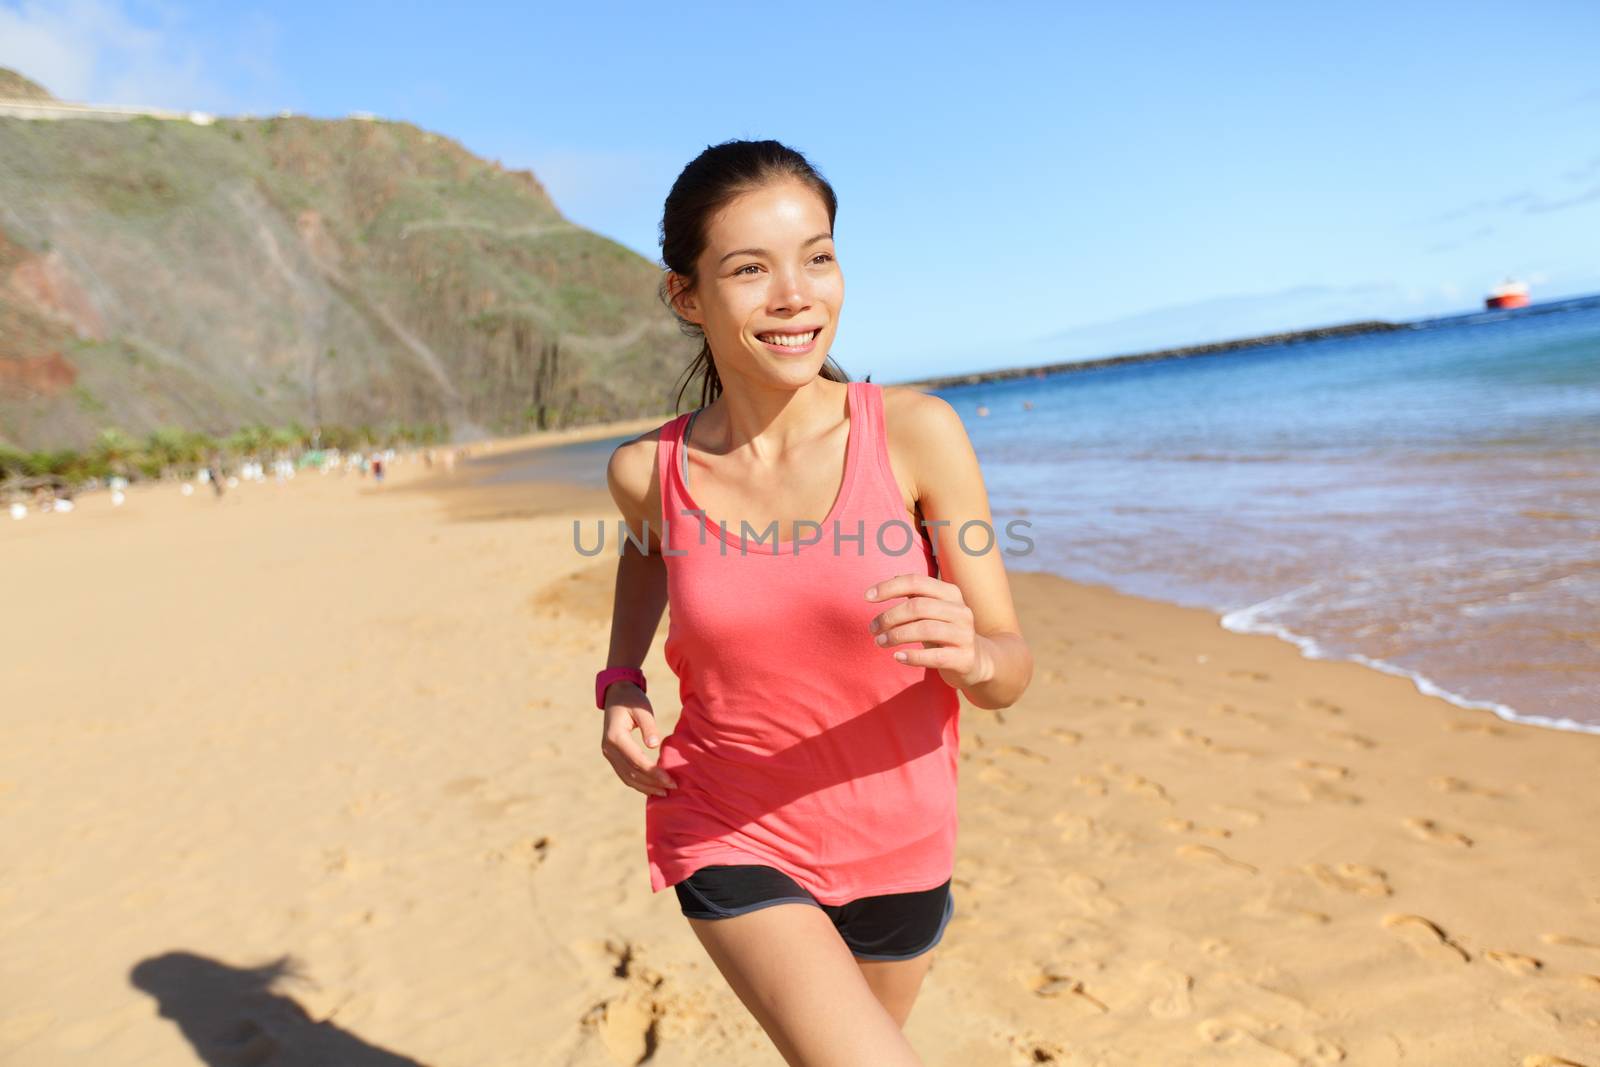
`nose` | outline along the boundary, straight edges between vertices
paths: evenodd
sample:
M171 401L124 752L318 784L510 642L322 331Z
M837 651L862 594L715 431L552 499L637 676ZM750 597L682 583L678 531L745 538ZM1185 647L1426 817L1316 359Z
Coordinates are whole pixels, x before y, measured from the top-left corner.
M774 313L783 312L795 313L810 308L809 281L803 269L791 267L775 269L769 295L769 311Z

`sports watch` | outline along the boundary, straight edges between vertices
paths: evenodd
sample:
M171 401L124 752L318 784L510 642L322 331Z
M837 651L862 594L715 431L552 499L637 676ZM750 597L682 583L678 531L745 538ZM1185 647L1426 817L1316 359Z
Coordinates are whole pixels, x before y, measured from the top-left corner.
M610 685L619 681L631 681L642 690L647 692L645 676L640 668L626 667L608 667L597 672L595 683L596 706L603 710L606 706L605 695Z

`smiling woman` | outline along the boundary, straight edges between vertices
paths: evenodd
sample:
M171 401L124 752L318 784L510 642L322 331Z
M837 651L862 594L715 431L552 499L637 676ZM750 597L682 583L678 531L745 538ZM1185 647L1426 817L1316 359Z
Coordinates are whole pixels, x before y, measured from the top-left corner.
M645 795L645 845L652 891L674 888L681 911L723 975L791 1064L845 1061L895 1065L920 1063L901 1031L952 915L960 696L983 708L1006 708L1024 692L1033 669L998 553L964 553L955 530L991 517L978 463L960 420L946 401L913 390L851 380L827 357L839 327L845 287L834 243L835 194L802 155L774 141L733 141L707 149L683 171L668 197L663 223L664 299L682 324L705 340L690 373L701 373L702 406L616 448L607 471L611 491L642 552L625 550L619 562L609 661L595 683L604 716L601 750L621 781ZM667 605L671 606L665 658L678 679L682 711L670 736L660 739L640 668ZM830 539L771 541L727 532L733 522L760 528L812 526ZM653 767L630 736L636 728L661 757Z
M752 346L773 354L807 356L830 349L844 287L835 253L833 231L838 202L831 186L802 155L774 141L734 142L706 151L683 170L666 200L662 223L662 259L667 269L659 292L685 332L703 342L677 394L680 404L690 379L701 376L700 407L708 406L722 391L722 365L735 358L736 348ZM748 313L757 316L778 258L801 257L808 282L831 281L831 292L813 292L818 306L802 317L791 313L785 321L747 322L750 341L729 337L721 321L708 324L681 303L688 284L706 273L712 283L744 296ZM785 202L766 204L768 221L804 227L801 237L790 249L773 248L775 241L761 240L758 246L742 242L713 258L708 271L698 262L707 252L711 230L733 202L753 191L791 186ZM834 382L848 381L848 376L829 358L809 374Z

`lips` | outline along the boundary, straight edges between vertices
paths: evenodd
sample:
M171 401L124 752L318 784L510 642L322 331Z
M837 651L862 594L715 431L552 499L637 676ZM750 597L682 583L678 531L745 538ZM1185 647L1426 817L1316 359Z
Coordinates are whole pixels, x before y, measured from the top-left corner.
M820 327L801 331L770 331L756 334L758 339L770 344L786 347L802 347L812 342L820 332Z

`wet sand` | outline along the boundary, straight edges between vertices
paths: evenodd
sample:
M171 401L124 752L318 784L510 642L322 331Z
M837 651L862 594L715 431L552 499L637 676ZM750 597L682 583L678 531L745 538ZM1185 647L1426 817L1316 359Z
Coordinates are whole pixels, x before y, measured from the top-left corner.
M0 521L0 570L7 596L0 675L0 1063L150 1063L546 1064L775 1065L782 1061L704 955L668 892L649 893L640 795L619 783L601 756L591 680L606 651L615 557L585 558L571 550L571 520L615 519L607 493L552 485L458 491L413 460L393 465L388 484L336 473L182 497L174 486L133 486L122 509L86 493L73 513ZM1279 639L1225 632L1212 614L1019 571L1012 584L1038 667L1024 700L998 713L965 705L955 911L907 1031L928 1064L1487 1064L1600 1067L1600 737L1513 724L1418 693L1410 682L1351 663L1306 660ZM666 728L679 710L659 639L645 665ZM286 957L302 977L274 981L258 967Z

